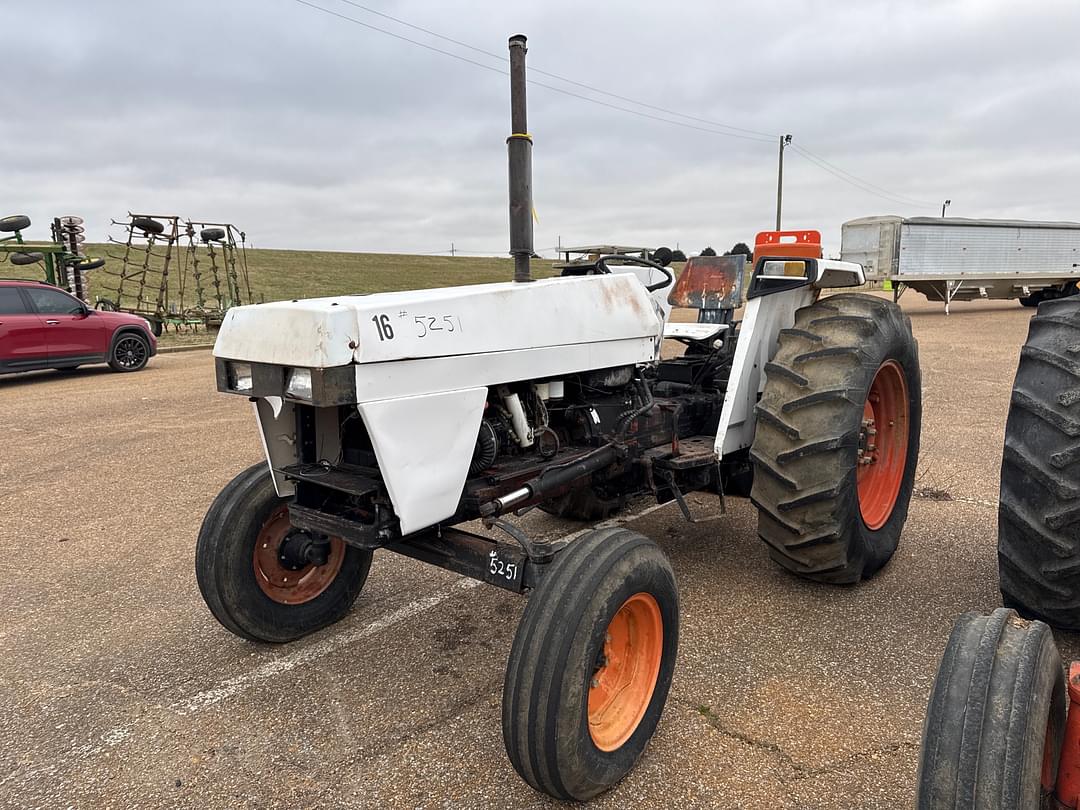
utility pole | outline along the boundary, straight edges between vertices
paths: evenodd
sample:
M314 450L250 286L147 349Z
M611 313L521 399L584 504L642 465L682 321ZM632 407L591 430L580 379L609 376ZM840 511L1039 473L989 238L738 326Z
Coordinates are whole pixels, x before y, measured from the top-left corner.
M777 190L776 229L778 232L781 228L782 195L784 150L786 146L790 145L792 138L791 134L780 135L779 142L778 181Z
M946 215L946 209L951 203L951 199L946 199L942 206L942 211L941 215L944 219Z
M451 243L451 250L450 252L452 257L456 256L455 255L455 248L453 240Z

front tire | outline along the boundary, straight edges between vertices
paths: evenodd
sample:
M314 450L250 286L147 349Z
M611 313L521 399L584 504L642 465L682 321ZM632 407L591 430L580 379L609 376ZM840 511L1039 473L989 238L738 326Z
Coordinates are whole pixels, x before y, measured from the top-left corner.
M195 562L197 583L208 607L221 624L236 635L250 640L275 643L290 642L341 619L348 611L364 586L373 554L347 545L333 537L326 565L288 566L280 562L280 548L289 532L287 502L276 494L267 465L262 461L239 474L221 491L206 514L197 540Z
M1065 726L1066 692L1061 660L1048 625L1021 620L1012 610L1001 608L988 617L970 613L958 618L938 669L924 724L918 780L917 810L1029 810L1040 807L1055 785Z
M145 367L149 360L150 354L149 341L142 335L135 332L124 332L116 339L109 358L109 365L114 371L123 373L139 371Z
M559 554L530 598L514 640L506 672L502 708L504 743L516 772L535 789L561 800L586 800L613 786L630 770L652 736L661 715L670 687L678 645L679 601L674 575L665 554L650 539L626 529L603 529L585 534Z
M887 563L897 548L913 489L921 426L921 381L917 346L908 319L895 303L861 293L831 296L797 311L794 328L781 330L776 355L764 368L768 378L758 406L755 436L751 451L754 473L751 499L758 508L758 532L776 562L800 576L827 583L853 583L872 575Z

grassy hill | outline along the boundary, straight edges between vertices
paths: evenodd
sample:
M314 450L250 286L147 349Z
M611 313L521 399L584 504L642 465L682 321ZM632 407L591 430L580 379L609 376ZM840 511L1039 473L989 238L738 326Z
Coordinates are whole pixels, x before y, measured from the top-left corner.
M513 272L513 260L509 257L462 257L256 249L248 249L247 258L251 287L256 300L270 301L354 293L367 293L438 287L511 280ZM89 276L91 302L98 296L115 297L106 289L117 282L100 271L90 271ZM0 276L24 278L44 278L38 267L14 267L4 260L0 265ZM200 331L198 336L168 332L163 337L163 343L203 342L208 338ZM92 257L105 257L122 249L114 245L87 245L86 254ZM533 274L539 278L553 275L551 260L533 260ZM179 277L175 263L170 273L170 290L174 289ZM120 266L120 261L107 258L106 268ZM189 277L187 284L190 291L192 282Z

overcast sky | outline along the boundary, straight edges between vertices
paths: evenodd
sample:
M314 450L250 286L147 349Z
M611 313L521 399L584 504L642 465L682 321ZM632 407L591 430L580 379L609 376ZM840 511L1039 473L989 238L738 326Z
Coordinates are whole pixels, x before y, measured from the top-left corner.
M1 50L6 80L0 127L0 214L28 213L36 223L29 235L43 238L52 215L83 215L92 241L103 237L109 220L130 210L236 223L256 246L390 252L458 250L499 253L507 246L505 135L509 132L508 78L289 0L195 0L166 4L109 0L22 3L0 0L9 27ZM1080 220L1080 3L1070 0L919 2L884 1L588 3L357 0L367 7L502 56L510 33L529 35L529 66L648 104L758 133L791 133L795 143L897 199L884 199L839 179L790 149L785 164L784 226L821 228L829 246L838 246L842 221L871 214L937 215L946 197L955 216ZM529 113L534 145L535 246L598 242L724 249L774 225L777 141L716 135L716 126L638 106L534 73L532 78L594 99L688 125L677 126L530 86ZM497 60L397 24L341 0L310 0L341 14L502 70Z

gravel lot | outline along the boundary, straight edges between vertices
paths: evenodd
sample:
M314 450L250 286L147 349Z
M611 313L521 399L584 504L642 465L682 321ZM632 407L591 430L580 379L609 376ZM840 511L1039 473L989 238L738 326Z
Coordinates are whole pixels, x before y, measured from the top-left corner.
M5 447L0 450L0 646L0 805L26 808L531 807L554 805L520 782L504 755L499 721L503 669L523 600L390 554L376 554L369 582L351 614L340 624L288 647L256 646L228 634L206 611L192 575L195 533L212 498L234 474L262 457L248 404L216 393L209 352L160 355L145 372L130 377L96 369L0 378ZM903 299L920 341L924 383L924 422L917 497L897 556L881 574L858 588L836 589L801 582L772 564L755 533L755 513L748 501L731 500L723 517L714 498L694 496L696 514L714 518L690 526L671 504L630 524L663 545L680 581L683 629L673 691L656 737L636 769L595 807L895 808L912 802L922 716L939 655L958 613L998 607L995 549L997 478L1009 390L1031 311L1013 302L956 304L952 316L910 293ZM541 516L531 521L536 531L565 532L578 527ZM1065 656L1080 656L1078 638L1058 635Z

